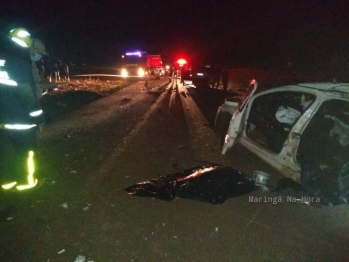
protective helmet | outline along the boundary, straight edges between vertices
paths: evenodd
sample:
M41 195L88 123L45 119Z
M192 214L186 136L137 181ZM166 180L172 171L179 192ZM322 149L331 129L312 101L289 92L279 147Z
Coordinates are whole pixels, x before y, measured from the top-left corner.
M15 28L11 30L9 34L12 41L13 41L19 45L27 48L31 46L32 44L32 40L29 33L26 29L22 28Z

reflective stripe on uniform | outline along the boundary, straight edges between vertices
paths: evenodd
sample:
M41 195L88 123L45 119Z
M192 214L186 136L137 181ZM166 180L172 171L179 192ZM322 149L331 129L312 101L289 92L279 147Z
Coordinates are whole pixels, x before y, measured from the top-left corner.
M29 151L27 162L28 173L27 180L28 183L23 185L18 185L15 187L19 190L23 190L32 188L36 186L38 182L38 180L36 179L34 179L34 170L35 172L34 163L34 153L33 151Z
M4 129L19 130L26 130L31 128L36 127L36 124L0 124L0 129Z
M37 110L29 113L31 117L32 116L33 117L41 115L43 112L42 110Z
M28 153L27 164L27 173L28 171L27 178L27 184L17 185L17 182L15 181L1 185L2 188L6 190L13 188L15 185L16 187L16 189L20 191L23 190L32 188L36 186L38 182L38 180L34 178L35 167L34 164L34 153L33 151L29 151Z
M10 189L16 185L18 183L16 182L12 182L10 183L9 183L2 185L2 188L6 190Z

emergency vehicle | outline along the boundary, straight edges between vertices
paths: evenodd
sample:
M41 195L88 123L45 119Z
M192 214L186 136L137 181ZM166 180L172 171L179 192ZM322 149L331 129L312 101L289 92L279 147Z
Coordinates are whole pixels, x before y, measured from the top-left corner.
M126 78L127 77L137 77L145 79L152 77L159 78L165 74L165 68L164 68L161 55L148 54L142 51L137 51L133 52L126 52L122 57L121 76Z

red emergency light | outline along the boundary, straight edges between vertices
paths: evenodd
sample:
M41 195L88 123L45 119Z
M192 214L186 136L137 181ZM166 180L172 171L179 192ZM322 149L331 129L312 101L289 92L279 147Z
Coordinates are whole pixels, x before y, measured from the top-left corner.
M175 62L181 67L183 66L188 63L187 62L186 60L181 58L182 59L179 59Z

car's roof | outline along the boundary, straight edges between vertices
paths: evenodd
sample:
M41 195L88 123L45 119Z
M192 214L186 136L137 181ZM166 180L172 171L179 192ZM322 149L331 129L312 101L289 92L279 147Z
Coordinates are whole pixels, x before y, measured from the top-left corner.
M315 89L323 91L328 91L349 93L349 83L345 83L327 82L316 82L312 83L301 83L294 85L283 86L279 88L288 88L297 89L297 87L313 89Z
M191 68L191 70L208 70L211 68L204 65L193 65Z
M316 89L328 91L337 91L348 92L349 94L349 83L343 83L329 82L325 82L323 83L306 83L298 84L299 86L303 86Z

